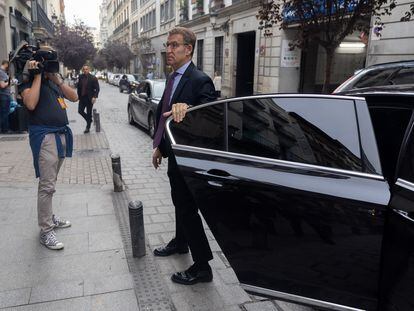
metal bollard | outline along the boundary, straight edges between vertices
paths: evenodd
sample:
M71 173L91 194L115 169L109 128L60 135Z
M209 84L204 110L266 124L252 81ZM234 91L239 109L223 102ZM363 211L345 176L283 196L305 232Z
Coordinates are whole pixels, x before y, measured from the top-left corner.
M96 121L96 117L97 109L95 108L93 108L92 116L93 118L93 123L97 122Z
M130 229L131 235L131 240L133 257L140 257L145 256L146 252L145 241L145 235L143 215L143 206L141 201L131 201L128 206L129 212Z
M95 130L96 132L100 132L100 114L98 113L96 113L95 118Z
M122 174L121 167L121 162L119 154L112 154L111 157L113 174L114 192L122 192L123 190Z

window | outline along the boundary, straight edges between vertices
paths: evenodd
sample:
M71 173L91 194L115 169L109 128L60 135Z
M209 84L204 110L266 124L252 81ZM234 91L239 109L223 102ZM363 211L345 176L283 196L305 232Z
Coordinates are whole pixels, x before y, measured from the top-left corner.
M350 100L341 100L306 98L266 98L262 99L251 99L228 103L228 151L238 153L310 164L356 171L362 171L362 166L354 103Z
M175 140L177 144L199 147L218 150L225 150L225 130L224 126L225 122L224 105L211 105L194 111L186 115L185 122L177 123L172 122L170 126Z
M197 67L199 70L203 70L203 45L204 41L202 40L197 40Z
M355 82L353 88L360 88L376 86L382 86L387 84L388 78L399 68L392 68L388 69L378 69L366 72L359 80Z
M400 85L405 84L414 84L414 67L410 67L412 68L404 68L399 71L394 78L391 79L390 84Z
M165 20L165 14L164 9L165 11L164 7L165 9L165 4L161 4L160 9L160 20L162 24Z
M399 177L408 181L412 183L414 183L414 138L413 133L412 131L410 139L408 141L400 170Z
M220 75L222 75L223 59L223 37L216 37L215 40L214 68L214 71L218 73Z

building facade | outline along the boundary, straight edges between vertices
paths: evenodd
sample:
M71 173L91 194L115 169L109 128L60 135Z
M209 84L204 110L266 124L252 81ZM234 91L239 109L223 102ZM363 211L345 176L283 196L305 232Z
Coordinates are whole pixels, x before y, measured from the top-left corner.
M198 35L193 60L195 64L213 78L216 74L221 76L222 83L221 95L226 97L275 92L294 92L317 93L321 91L324 80L326 52L318 45L311 46L305 51L291 50L289 44L295 37L295 28L280 31L278 26L273 27L271 36L266 37L259 28L259 22L256 17L261 1L258 0L112 0L113 12L107 11L108 16L114 16L115 21L114 32L108 31L110 39L126 42L126 38L128 34L131 50L137 55L131 65L131 72L147 73L153 71L154 77L163 78L170 72L166 62L166 51L164 45L167 39L168 31L175 26L189 27ZM404 22L398 21L413 1L402 0L391 16L383 17L384 29L380 37L374 36L372 31L368 34L356 32L345 38L335 53L330 89L333 89L353 74L356 70L375 63L414 58L414 34L411 30L414 25L414 21ZM370 25L373 30L375 25Z

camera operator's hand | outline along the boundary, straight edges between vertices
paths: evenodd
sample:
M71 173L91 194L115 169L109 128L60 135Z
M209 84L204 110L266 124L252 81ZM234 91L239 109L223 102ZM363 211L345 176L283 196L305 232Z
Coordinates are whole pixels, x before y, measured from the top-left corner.
M37 75L42 73L42 69L39 66L39 62L32 60L33 61L29 61L28 66L28 70L31 75Z
M45 77L50 80L54 83L59 86L64 82L62 77L57 73L51 73L45 72Z

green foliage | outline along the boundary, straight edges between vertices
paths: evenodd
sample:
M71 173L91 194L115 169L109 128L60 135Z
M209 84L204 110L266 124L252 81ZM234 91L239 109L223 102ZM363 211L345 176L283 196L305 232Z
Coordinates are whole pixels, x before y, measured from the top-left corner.
M116 67L120 69L122 68L125 69L129 68L130 62L134 57L134 55L131 51L129 47L126 43L122 43L111 41L110 40L100 52L109 67Z

